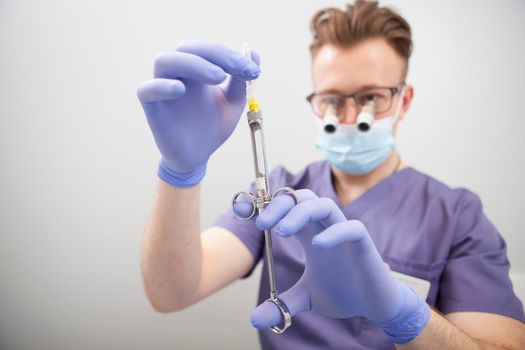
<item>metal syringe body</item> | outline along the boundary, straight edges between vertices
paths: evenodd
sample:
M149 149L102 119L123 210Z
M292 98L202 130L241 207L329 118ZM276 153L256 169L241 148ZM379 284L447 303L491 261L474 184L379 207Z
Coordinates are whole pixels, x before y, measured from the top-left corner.
M258 110L250 110L247 112L247 116L251 134L252 145L255 174L255 181L257 204L259 212L263 210L269 202L271 197L269 186L267 172L267 167L265 151L264 135L262 121L262 111Z
M262 113L259 109L254 96L249 96L249 110L247 116L251 134L252 146L254 159L255 173L256 200L258 213L261 215L271 199L271 195L268 180L264 138ZM268 264L270 292L270 298L274 300L278 299L278 292L276 287L271 234L269 230L264 230L266 255Z

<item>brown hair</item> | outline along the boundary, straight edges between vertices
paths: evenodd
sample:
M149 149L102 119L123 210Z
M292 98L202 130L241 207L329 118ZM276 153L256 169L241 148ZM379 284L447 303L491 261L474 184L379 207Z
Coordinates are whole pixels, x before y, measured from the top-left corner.
M314 38L309 48L313 57L321 47L326 44L331 44L343 47L351 47L367 39L378 38L382 38L386 39L390 46L405 60L406 64L404 75L405 76L408 69L408 62L412 49L411 29L407 21L393 10L387 7L378 7L378 1L356 0L353 5L347 5L346 11L335 8L329 8L323 9L317 12L312 19L310 27Z

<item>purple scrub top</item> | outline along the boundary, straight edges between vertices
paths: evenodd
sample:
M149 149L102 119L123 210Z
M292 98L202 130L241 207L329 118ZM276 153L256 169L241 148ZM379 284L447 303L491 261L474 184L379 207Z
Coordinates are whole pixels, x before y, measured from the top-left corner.
M453 189L410 167L401 170L385 179L348 205L343 206L333 189L330 166L326 161L311 164L298 174L292 174L280 166L270 174L269 181L273 190L286 186L296 189L309 188L320 197L332 198L348 219L358 219L364 223L384 261L395 271L429 281L432 284L426 301L444 314L459 311L475 311L499 314L525 322L523 306L515 294L509 276L509 266L505 242L483 212L479 197L466 189ZM312 312L304 312L293 317L293 325L283 334L277 335L266 329L259 332L262 349L395 349L381 330L364 318L331 319ZM304 270L305 261L302 248L295 238L283 238L273 234L272 238L277 288L282 293L298 282ZM263 232L257 229L253 221L240 221L229 210L216 220L215 224L232 232L245 244L255 259L255 266L262 258L264 262L258 298L259 305L269 297L269 289ZM250 190L254 194L253 183Z

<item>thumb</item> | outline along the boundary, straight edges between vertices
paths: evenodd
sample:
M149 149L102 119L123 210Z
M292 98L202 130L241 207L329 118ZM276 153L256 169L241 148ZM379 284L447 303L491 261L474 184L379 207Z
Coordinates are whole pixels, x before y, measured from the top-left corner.
M233 211L236 216L244 220L248 220L254 216L256 212L255 204L256 200L255 196L251 193L242 191L235 194L233 198Z
M246 81L239 77L231 76L220 86L224 96L228 102L234 105L244 105L246 98Z
M302 282L304 278L301 278L294 286L287 291L281 294L279 298L286 306L292 317L301 312L311 310L310 301L310 297L308 291L305 287L306 285ZM258 329L267 329L284 323L284 318L282 313L278 306L273 302L269 300L266 300L253 311L251 315L251 324Z

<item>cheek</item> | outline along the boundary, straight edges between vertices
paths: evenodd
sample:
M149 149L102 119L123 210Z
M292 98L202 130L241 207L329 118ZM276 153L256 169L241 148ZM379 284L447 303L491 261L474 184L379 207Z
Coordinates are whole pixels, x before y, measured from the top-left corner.
M393 102L390 108L386 111L375 115L375 119L379 120L387 117L393 116L396 110L396 108L397 104L393 101Z

